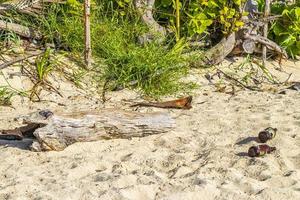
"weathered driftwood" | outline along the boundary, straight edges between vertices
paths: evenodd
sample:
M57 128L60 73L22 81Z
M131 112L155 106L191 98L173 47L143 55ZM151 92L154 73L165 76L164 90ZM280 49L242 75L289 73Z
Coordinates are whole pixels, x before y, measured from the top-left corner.
M282 55L286 58L288 57L288 56L285 50L278 45L274 42L265 37L259 35L255 35L249 34L246 33L244 36L245 39L249 39L256 42L264 45L268 48Z
M157 41L161 42L164 38L166 34L166 32L165 28L158 24L155 20L152 13L154 8L155 0L135 0L134 3L138 13L140 15L141 19L149 28L149 30L150 32L143 35L139 37L139 42L143 44L153 40L157 39Z
M35 39L39 40L42 39L42 34L40 32L36 31L31 28L14 23L6 22L2 20L0 20L0 30L12 31L13 32L21 36L26 38Z
M39 111L17 118L17 120L22 120L24 123L29 125L38 123L41 128L37 128L33 133L34 137L38 140L33 145L33 150L40 151L45 151L54 150L59 151L76 142L80 142L95 141L103 139L122 138L143 137L148 135L157 134L169 131L171 129L175 126L175 122L168 114L160 113L144 113L132 112L110 109L105 109L100 112L80 112L68 114L61 114L55 113L55 114L48 110Z
M216 45L204 53L204 55L193 61L191 65L194 67L199 67L203 66L212 65L218 64L223 61L228 54L233 50L236 44L236 35L233 31L228 37L224 38Z

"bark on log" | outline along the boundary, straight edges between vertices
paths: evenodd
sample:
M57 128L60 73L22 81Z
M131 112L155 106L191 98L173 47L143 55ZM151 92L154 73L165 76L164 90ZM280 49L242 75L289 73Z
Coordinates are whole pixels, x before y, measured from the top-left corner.
M47 151L52 150L59 151L76 142L80 142L95 141L103 139L124 138L140 137L167 132L175 126L175 122L168 114L160 113L143 113L122 111L120 110L106 109L99 112L80 112L68 114L55 114L48 110L39 111L17 118L17 120L23 120L23 123L28 124L39 124L44 127L36 129L33 133L37 140L37 142L33 144L34 150L39 151Z
M33 39L39 40L42 39L42 34L36 31L31 28L17 24L13 23L7 22L0 20L0 30L12 31L13 32L23 37Z

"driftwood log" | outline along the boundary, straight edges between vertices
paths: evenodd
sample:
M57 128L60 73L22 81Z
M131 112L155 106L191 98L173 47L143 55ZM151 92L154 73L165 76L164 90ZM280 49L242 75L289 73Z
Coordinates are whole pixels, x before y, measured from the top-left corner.
M76 142L80 142L95 141L104 139L123 138L128 139L134 137L140 137L167 132L175 126L175 122L168 114L162 113L145 113L131 112L112 109L105 109L100 112L80 112L64 114L54 113L49 110L38 111L33 113L16 118L16 120L21 121L31 127L36 127L31 131L36 140L32 145L32 150L39 151L48 151L52 150L59 151ZM28 133L28 128L23 128L20 129L26 129Z

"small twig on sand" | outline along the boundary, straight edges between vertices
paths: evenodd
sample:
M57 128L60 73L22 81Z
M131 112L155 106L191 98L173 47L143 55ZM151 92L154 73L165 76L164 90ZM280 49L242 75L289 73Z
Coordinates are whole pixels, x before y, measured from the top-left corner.
M107 100L105 94L106 96L106 90L108 89L107 86L109 82L109 79L107 79L104 83L102 90L102 101L104 104Z
M29 59L29 58L37 56L42 54L44 52L35 52L34 54L26 55L27 56L22 56L10 61L4 63L0 65L0 70L1 70L10 66L14 64L22 61L25 60Z
M285 84L283 85L287 84L290 79L292 75L292 73L290 73L285 81L279 82L278 84L280 85Z
M223 71L217 68L216 68L218 72L222 74L227 78L234 81L235 82L242 87L253 91L261 91L259 88L248 86L243 83L235 78L229 75Z

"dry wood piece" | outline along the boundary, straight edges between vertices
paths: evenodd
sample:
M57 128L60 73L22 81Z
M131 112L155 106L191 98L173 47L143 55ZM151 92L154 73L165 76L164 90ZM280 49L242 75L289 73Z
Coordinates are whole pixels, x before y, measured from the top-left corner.
M85 39L85 61L86 67L88 70L91 66L91 42L90 25L90 0L85 0L84 3L84 21Z
M29 124L27 125L22 127L9 130L0 130L0 139L7 140L21 140L25 138L23 137L31 137L33 136L33 132L38 128L42 127L42 125L38 124Z
M0 30L2 30L11 31L23 37L33 39L39 40L42 39L42 34L40 32L36 31L31 28L14 23L6 22L2 20L0 20Z
M228 36L224 38L217 44L213 47L204 53L204 55L195 60L191 65L194 67L197 67L215 65L221 63L229 53L231 53L234 48L236 44L236 36L235 31Z
M270 12L270 0L266 0L265 3L265 8L264 17L268 17L268 16ZM265 66L267 52L267 48L264 44L263 46L262 51L262 57L263 63ZM267 21L264 25L263 30L263 35L266 39L267 38L268 32L268 23Z
M103 139L123 138L140 137L167 132L175 126L175 122L168 114L162 113L148 113L128 112L120 110L109 109L105 109L98 112L81 112L65 114L57 114L47 110L38 111L30 114L18 117L16 120L22 120L22 122L29 125L32 124L37 124L42 128L38 128L32 133L37 140L32 146L33 150L38 151L45 151L54 150L59 151L76 142L80 142L95 141Z
M292 85L291 86L286 89L289 89L299 91L300 91L300 82L292 82Z
M132 107L139 106L150 107L167 108L184 109L188 109L192 108L191 104L192 100L192 96L188 96L190 97L187 97L175 100L163 102L143 102L132 105L130 106Z
M244 36L245 39L249 39L262 44L269 48L270 49L278 53L279 54L280 54L286 58L288 58L288 56L285 50L283 49L278 45L274 42L270 40L269 39L259 35L254 35L246 33Z

